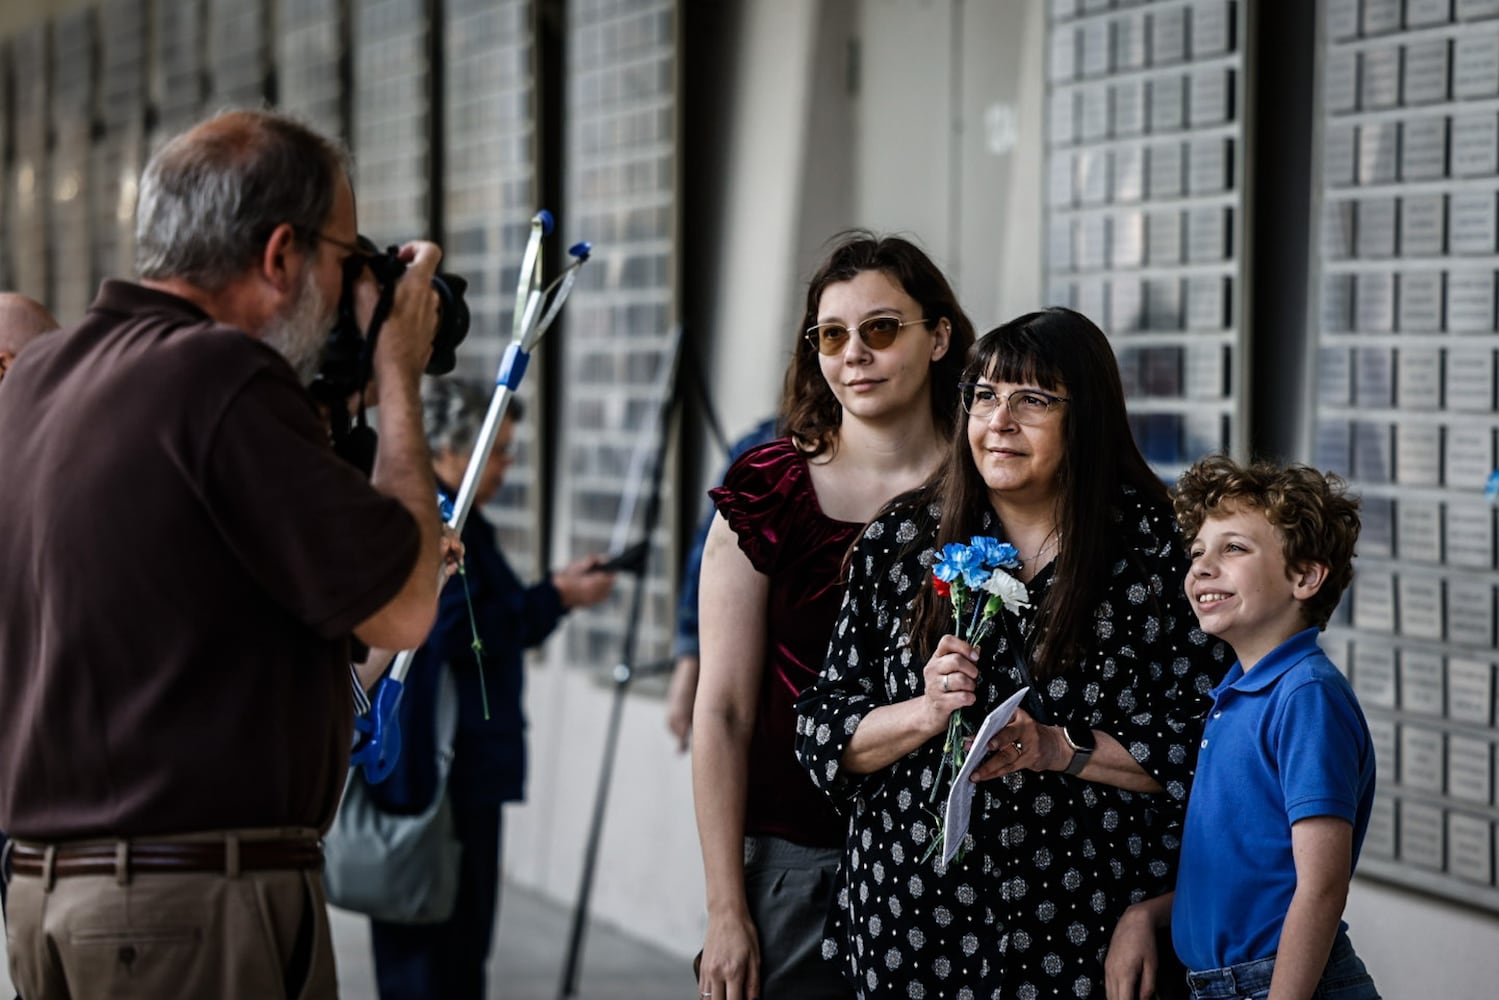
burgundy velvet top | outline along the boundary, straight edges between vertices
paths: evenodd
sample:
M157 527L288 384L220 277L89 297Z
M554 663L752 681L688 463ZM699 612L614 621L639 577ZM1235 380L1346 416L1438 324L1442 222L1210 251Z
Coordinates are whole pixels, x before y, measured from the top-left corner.
M746 835L773 835L807 846L842 848L847 824L837 813L828 797L813 785L794 754L797 695L819 677L843 593L843 559L864 525L834 520L824 515L817 501L806 460L789 439L782 438L748 451L729 468L722 486L708 492L755 569L769 577L766 648L756 718L750 746Z

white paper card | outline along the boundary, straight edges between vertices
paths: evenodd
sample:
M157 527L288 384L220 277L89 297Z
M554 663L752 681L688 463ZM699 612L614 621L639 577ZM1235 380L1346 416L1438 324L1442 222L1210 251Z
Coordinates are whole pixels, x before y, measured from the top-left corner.
M985 718L973 740L972 747L957 775L953 778L944 813L944 863L950 861L957 851L966 835L971 817L971 806L976 786L969 778L978 765L989 754L982 749L1012 718L1017 708L1030 689L1023 686L997 707Z

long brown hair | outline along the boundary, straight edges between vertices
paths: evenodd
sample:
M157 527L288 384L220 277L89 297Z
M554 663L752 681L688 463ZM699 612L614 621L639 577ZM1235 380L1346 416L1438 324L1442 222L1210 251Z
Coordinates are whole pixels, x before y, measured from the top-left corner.
M809 282L804 315L796 334L794 354L786 373L779 413L781 427L814 457L835 448L843 411L821 371L818 349L803 336L806 330L817 323L821 294L829 285L851 280L864 271L880 271L899 285L920 307L929 327L945 318L950 326L949 346L944 356L932 364L929 373L933 419L939 434L951 434L959 407L958 391L959 374L975 338L974 326L962 309L945 276L922 250L901 237L877 235L864 230L851 230L836 235L837 244Z
M1063 408L1063 456L1059 474L1055 522L1061 538L1052 583L1039 606L1031 671L1037 678L1055 677L1081 658L1092 631L1090 619L1118 555L1114 538L1119 533L1112 512L1122 483L1131 485L1147 498L1169 503L1166 487L1152 472L1130 434L1118 365L1106 337L1089 319L1073 310L1058 307L1025 314L987 333L978 342L960 381L988 380L1031 385L1066 396L1070 400ZM964 419L953 431L946 463L914 500L918 512L935 503L941 513L935 546L967 541L982 530L985 512L991 509L988 488L975 466ZM911 634L930 651L951 625L951 608L926 585L912 604Z

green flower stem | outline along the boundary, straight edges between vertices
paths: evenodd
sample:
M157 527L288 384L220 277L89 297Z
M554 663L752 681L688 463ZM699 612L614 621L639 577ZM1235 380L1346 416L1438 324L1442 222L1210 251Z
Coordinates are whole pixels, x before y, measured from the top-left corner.
M471 630L471 648L474 652L478 673L484 721L491 719L487 696L487 686L483 669L483 642L479 635L464 563L460 560L457 572L462 582Z

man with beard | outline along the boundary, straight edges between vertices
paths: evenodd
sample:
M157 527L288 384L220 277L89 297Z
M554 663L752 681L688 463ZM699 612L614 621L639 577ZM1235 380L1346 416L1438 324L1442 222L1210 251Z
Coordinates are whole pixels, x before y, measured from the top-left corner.
M319 412L306 390L339 301L343 264L359 250L347 155L331 142L281 114L239 111L211 118L166 144L140 179L137 231L139 283L107 280L83 321L32 345L0 390L0 507L7 515L0 541L0 826L14 837L8 916L11 975L24 996L336 997L337 988L321 881L319 836L331 822L346 772L352 735L347 636L387 649L419 646L434 620L441 558L435 488L421 424L419 377L430 350L438 305L430 284L441 250L413 242L374 356L382 438L371 483L332 453ZM360 278L358 315L367 323L377 294L368 276Z

